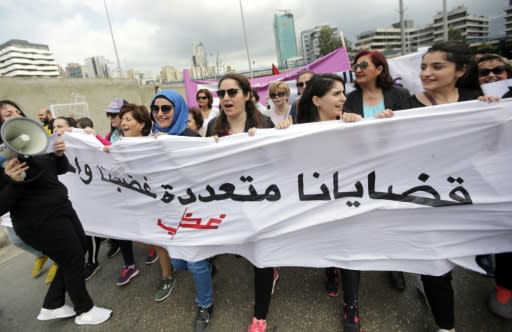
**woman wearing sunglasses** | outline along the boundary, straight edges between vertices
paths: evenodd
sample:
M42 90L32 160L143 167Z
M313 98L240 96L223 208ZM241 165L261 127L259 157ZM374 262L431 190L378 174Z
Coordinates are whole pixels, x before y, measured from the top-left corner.
M219 109L213 106L213 97L211 93L208 89L199 89L196 94L196 99L203 119L203 123L199 130L199 134L203 136L205 135L208 123L219 114Z
M495 254L495 265L494 276L496 285L494 290L490 294L488 300L488 306L491 312L506 319L512 319L512 252L500 253ZM496 54L487 53L480 57L477 61L478 65L479 79L480 84L490 83L502 80L508 80L512 75L512 68L506 59ZM512 89L503 96L503 98L512 97Z
M271 118L271 119L275 126L284 120L286 120L290 113L291 106L288 103L290 92L288 85L281 81L271 83L268 89L268 95L272 102L274 106L273 108L265 110L263 114Z
M393 116L392 110L400 109L405 100L409 98L410 94L407 89L393 86L393 80L389 72L389 67L384 54L376 50L363 50L356 54L354 61L353 70L356 80L354 84L355 90L348 95L343 111L343 120L349 122L361 120L363 118L384 118ZM406 285L404 276L402 272L394 271L390 273L390 282L392 287L399 290L404 290Z
M175 283L172 273L173 267L178 270L189 270L194 280L196 291L196 295L197 313L195 321L195 331L202 331L207 329L213 309L213 294L211 272L212 268L207 259L193 262L180 259L172 259L172 266L169 254L165 248L154 246L159 256L159 260L162 271L162 277L155 296L155 301L161 301L169 296L173 289ZM159 91L154 97L150 105L151 112L151 116L153 120L153 134L158 135L166 134L170 135L194 137L199 137L198 134L187 127L188 117L189 113L188 108L182 96L177 91L164 89Z
M347 96L347 100L344 106L343 113L351 113L351 117L359 120L363 118L383 118L392 116L391 110L399 109L401 103L409 97L409 90L393 86L393 80L389 72L389 67L384 54L376 50L362 50L355 57L352 69L356 79L354 84L355 90Z
M206 136L215 136L219 137L246 132L253 134L256 128L273 128L274 125L269 117L263 115L257 110L255 105L251 100L251 88L249 80L244 75L233 73L228 73L220 79L217 94L220 99L221 111L219 115L209 123ZM266 319L274 287L278 277L276 268L262 268L254 267L254 272L255 288L254 293L255 297L254 316L248 330L250 332L265 332L267 327Z
M482 84L490 83L511 78L512 74L512 67L507 60L500 56L496 54L489 53L483 55L477 60L478 68L479 83Z

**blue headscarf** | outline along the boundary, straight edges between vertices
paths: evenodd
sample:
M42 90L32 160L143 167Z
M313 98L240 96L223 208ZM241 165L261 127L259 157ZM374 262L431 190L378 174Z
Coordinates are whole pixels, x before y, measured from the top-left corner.
M157 98L164 98L171 102L174 108L174 116L170 125L168 128L162 128L158 125L157 121L154 121L152 130L154 134L160 132L166 133L170 135L179 135L187 128L188 116L188 108L183 97L177 92L175 90L163 89L158 92L153 98L150 105L151 110ZM153 120L155 120L153 116Z

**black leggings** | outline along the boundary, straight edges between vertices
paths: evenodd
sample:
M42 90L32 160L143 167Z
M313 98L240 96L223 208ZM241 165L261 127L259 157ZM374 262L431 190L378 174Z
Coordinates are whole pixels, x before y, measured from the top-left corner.
M254 267L254 281L255 285L254 287L255 295L254 316L258 319L266 319L268 312L270 304L272 293L273 280L274 272L274 268L260 268Z
M133 265L135 264L134 257L132 241L128 240L115 240L118 242L124 261L124 265L127 266Z
M358 296L360 280L360 271L358 270L341 269L341 279L343 291L343 297L344 301L347 305L351 305L358 301Z
M439 276L420 275L424 288L426 297L427 297L430 307L436 323L440 328L449 330L454 328L454 293L451 281L452 277L451 271L443 275Z
M496 265L495 272L495 276L496 284L507 289L512 290L512 252L505 253L495 254L495 261Z
M93 264L99 263L98 262L98 256L101 243L104 239L100 237L91 236L87 236L87 247L88 259L88 263Z

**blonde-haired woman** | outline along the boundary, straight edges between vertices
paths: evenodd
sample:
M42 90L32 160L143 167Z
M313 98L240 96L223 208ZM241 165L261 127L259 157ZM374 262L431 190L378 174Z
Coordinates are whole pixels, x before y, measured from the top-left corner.
M270 117L274 125L276 125L286 119L290 115L290 111L291 107L288 102L290 94L290 90L287 84L281 81L270 83L268 91L268 95L271 99L274 107L263 112L262 113L267 116Z

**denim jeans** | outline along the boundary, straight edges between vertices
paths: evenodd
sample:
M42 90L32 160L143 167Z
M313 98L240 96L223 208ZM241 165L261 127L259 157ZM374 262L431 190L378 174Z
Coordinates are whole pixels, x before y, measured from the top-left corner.
M211 306L213 301L212 294L213 292L211 272L211 267L210 263L206 260L202 260L194 262L191 262L180 259L175 259L171 259L173 267L179 270L189 270L192 274L194 280L196 291L196 297L195 301L200 307L207 308Z
M45 254L33 248L24 242L16 233L12 227L5 227L7 235L11 243L35 256L37 258L41 257Z

